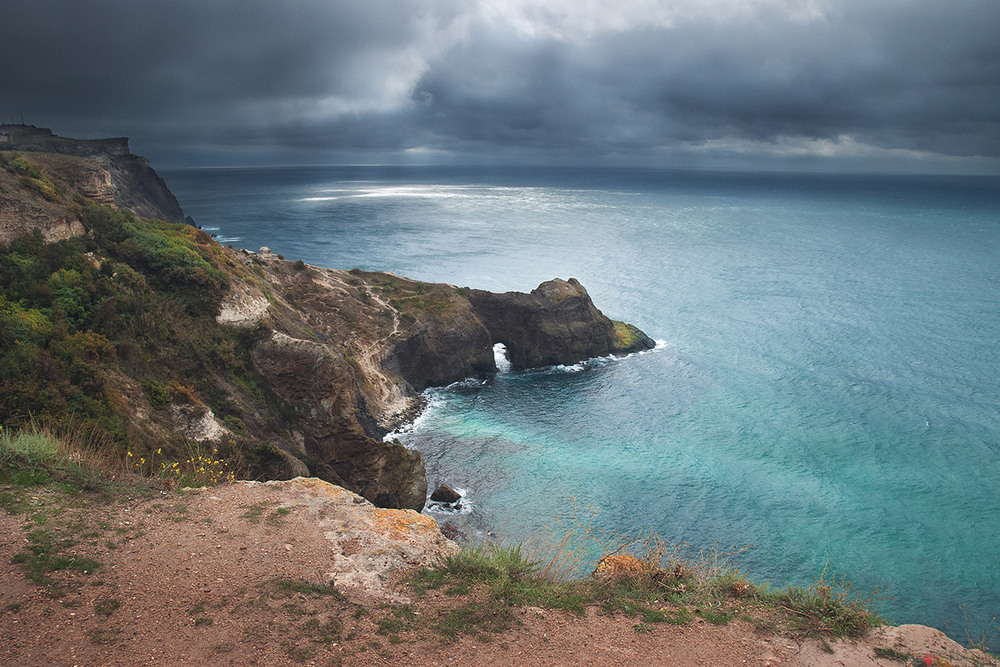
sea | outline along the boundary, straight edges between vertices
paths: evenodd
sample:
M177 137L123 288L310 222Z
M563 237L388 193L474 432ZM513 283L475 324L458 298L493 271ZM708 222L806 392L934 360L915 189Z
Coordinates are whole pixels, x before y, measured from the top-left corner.
M606 316L635 324L658 342L646 353L526 371L504 371L427 391L427 411L393 437L424 454L430 486L445 482L464 493L461 509L432 508L432 516L476 534L516 544L576 527L607 539L632 540L653 534L692 551L728 553L749 578L779 588L835 578L879 599L878 609L890 622L935 625L957 640L983 640L997 650L1000 612L1000 177L721 172L618 168L341 166L172 170L162 174L186 211L221 243L254 250L266 246L289 259L332 268L384 270L412 278L496 291L529 291L546 279L577 277Z

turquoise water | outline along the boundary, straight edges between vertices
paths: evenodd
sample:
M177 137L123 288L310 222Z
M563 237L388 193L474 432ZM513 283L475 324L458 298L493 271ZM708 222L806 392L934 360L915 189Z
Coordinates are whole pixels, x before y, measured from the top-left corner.
M621 170L489 169L343 167L294 169L181 171L165 174L185 210L225 243L255 249L264 244L289 258L340 268L382 269L413 277L499 291L528 290L550 277L577 277L608 316L635 323L661 343L656 350L619 360L595 360L578 366L503 374L430 392L431 408L400 440L424 453L431 485L444 481L467 491L467 514L441 517L520 540L572 508L602 528L628 534L651 528L670 540L696 545L754 545L737 561L754 579L805 584L825 570L846 575L861 589L881 588L893 597L882 608L893 622L937 625L958 639L983 630L1000 605L1000 179L982 178L804 176Z

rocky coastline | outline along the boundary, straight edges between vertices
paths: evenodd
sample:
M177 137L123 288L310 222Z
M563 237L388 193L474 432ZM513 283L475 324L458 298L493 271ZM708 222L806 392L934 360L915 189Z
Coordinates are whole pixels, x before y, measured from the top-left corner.
M303 616L320 614L317 596L336 596L340 616L371 645L405 616L400 575L458 552L422 510L428 495L422 455L382 437L420 412L422 389L497 372L492 345L503 343L515 370L649 350L655 342L635 327L603 316L578 280L552 279L529 292L497 294L454 285L425 283L382 272L327 269L285 259L262 247L257 253L223 246L184 222L179 203L144 159L130 154L127 139L89 141L61 138L39 127L3 126L0 145L0 266L9 282L0 293L0 345L6 373L0 377L0 426L8 428L47 418L83 429L94 446L129 447L126 464L153 478L160 454L199 451L231 455L266 483L242 482L180 493L185 503L165 504L170 477L158 495L90 506L63 502L61 487L29 491L22 511L6 489L2 528L12 538L0 544L6 562L26 562L25 546L42 549L49 519L62 536L85 528L104 542L62 539L58 544L107 561L101 581L87 588L79 582L94 569L67 574L73 597L62 600L33 590L15 567L3 571L3 660L20 664L137 664L140 649L152 664L217 661L299 664L306 648L260 630L286 622L292 597ZM672 655L677 664L837 665L942 664L993 665L997 661L980 651L968 651L929 627L874 628L859 639L799 640L739 620L719 630L710 609L694 609L705 618L652 634L649 624L602 613L578 616L517 603L522 628L499 645L468 637L459 644L431 643L419 636L415 622L404 630L436 664L459 655L469 664L619 663ZM313 643L322 628L327 654L342 658L338 622L325 607L326 625L311 617L298 626L298 644ZM384 658L347 647L356 664L386 664ZM433 500L457 506L462 495L442 486ZM407 649L390 648L394 661L413 660ZM440 614L442 601L431 602L422 614Z
M492 346L504 343L514 369L573 363L593 357L626 354L655 346L651 339L633 326L607 319L575 278L548 280L531 292L496 294L466 287L421 282L383 272L327 269L287 260L263 247L257 252L223 247L192 226L163 227L114 217L114 210L178 224L186 219L175 197L145 159L130 153L127 139L81 140L58 137L45 128L5 125L0 157L0 246L40 231L44 243L82 238L93 248L73 264L94 272L92 292L115 291L99 281L127 270L141 273L145 282L126 296L141 311L152 287L166 302L182 304L155 342L141 332L123 333L107 302L88 304L106 327L95 331L114 349L99 358L80 360L92 367L91 376L112 426L155 451L181 439L250 460L252 473L267 480L312 475L356 492L380 507L422 509L428 488L421 454L382 438L418 413L423 389L496 372ZM90 326L80 314L81 336ZM69 387L69 399L85 389Z

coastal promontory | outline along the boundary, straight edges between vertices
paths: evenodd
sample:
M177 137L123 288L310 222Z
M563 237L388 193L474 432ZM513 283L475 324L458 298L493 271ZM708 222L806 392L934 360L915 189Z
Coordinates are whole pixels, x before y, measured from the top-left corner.
M382 272L326 269L287 259L264 248L257 252L222 246L185 220L177 201L144 159L131 155L125 139L86 141L61 138L39 128L6 125L6 141L0 143L0 269L5 287L0 302L0 347L5 361L0 382L0 420L9 424L46 419L75 424L106 449L125 451L148 471L186 451L227 459L241 477L281 480L310 474L352 490L379 506L422 509L427 489L421 453L382 438L419 411L421 390L496 371L493 345L503 343L515 369L576 362L595 356L630 353L652 347L654 342L632 326L610 320L596 308L583 286L575 279L547 281L531 292L495 294L471 288L421 282Z

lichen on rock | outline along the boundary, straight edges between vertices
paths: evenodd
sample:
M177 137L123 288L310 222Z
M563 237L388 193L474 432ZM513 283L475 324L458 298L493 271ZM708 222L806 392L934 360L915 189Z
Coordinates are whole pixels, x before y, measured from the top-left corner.
M458 545L444 537L433 519L416 511L378 508L357 494L315 478L297 478L289 481L265 483L279 493L276 497L282 507L298 508L305 518L317 524L330 546L331 565L326 574L328 580L339 588L343 587L361 589L368 593L395 599L400 595L391 591L392 578L397 572L419 566L429 566L458 551Z

